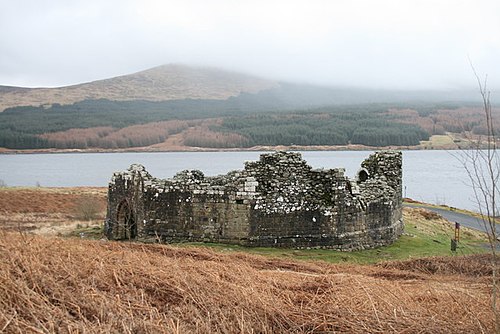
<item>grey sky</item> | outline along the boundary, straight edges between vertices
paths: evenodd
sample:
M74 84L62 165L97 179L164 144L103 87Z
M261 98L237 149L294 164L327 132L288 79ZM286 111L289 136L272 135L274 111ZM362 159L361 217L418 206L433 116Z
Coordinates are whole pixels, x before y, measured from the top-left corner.
M468 61L469 56L479 73L489 75L490 89L500 89L500 1L496 0L393 0L274 1L270 0L235 1L87 0L0 0L0 85L35 86L57 86L90 81L134 72L167 63L179 63L213 66L280 80L325 84L386 88L448 89L476 87Z

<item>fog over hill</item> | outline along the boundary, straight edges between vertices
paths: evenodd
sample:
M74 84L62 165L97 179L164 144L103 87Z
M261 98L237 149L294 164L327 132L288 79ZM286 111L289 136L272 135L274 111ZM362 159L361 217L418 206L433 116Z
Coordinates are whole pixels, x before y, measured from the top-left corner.
M205 67L193 67L176 64L155 67L144 71L118 77L70 86L54 88L31 88L0 86L0 112L12 107L25 106L49 106L55 104L67 105L86 100L137 101L163 101L193 99L198 100L225 100L236 97L240 98L240 105L249 99L253 100L250 109L256 101L262 99L264 105L271 103L273 108L299 108L332 105L367 103L442 102L479 102L479 95L476 91L416 90L403 90L371 89L342 86L332 87L274 81L220 69Z
M119 101L137 100L160 101L190 99L212 99L223 100L232 96L236 96L243 92L252 93L277 86L276 82L238 73L207 67L191 67L175 64L155 67L144 71L118 77L70 86L54 88L28 88L0 86L0 110L17 106L33 106L48 105L56 103L67 104L89 99L105 99Z

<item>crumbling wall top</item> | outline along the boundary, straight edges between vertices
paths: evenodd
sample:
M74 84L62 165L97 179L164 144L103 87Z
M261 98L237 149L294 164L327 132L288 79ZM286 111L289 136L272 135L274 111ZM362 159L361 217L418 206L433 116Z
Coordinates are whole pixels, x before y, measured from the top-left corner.
M255 209L260 209L270 213L285 213L300 210L315 210L320 209L327 211L340 200L347 205L356 205L360 201L364 202L391 198L401 189L401 179L402 153L397 151L386 151L376 152L363 161L356 180L349 180L344 174L344 168L322 169L313 169L302 157L300 153L294 152L278 151L278 152L262 154L259 160L246 162L243 170L232 171L224 175L206 177L200 170L185 170L178 173L171 179L161 179L153 178L141 164L132 164L126 172L114 174L112 182L118 177L128 180L139 177L144 181L145 188L162 189L160 191L179 190L203 192L208 191L224 192L234 191L237 196L256 199Z

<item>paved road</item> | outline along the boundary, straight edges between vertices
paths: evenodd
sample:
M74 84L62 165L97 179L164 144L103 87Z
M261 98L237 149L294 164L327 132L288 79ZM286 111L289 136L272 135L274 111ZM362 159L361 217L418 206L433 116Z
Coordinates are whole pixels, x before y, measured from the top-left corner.
M404 207L421 208L438 213L440 215L446 219L452 222L458 222L463 226L471 228L485 232L485 227L483 223L480 219L470 215L459 212L438 208L421 204L405 203L403 205ZM498 236L500 232L500 228L497 223L496 230Z

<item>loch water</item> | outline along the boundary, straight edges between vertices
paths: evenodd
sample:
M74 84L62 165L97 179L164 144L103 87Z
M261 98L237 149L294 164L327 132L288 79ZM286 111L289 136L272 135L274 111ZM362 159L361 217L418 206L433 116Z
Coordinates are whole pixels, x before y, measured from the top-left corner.
M262 152L246 151L237 152L169 152L147 153L73 153L0 155L0 179L9 186L32 186L39 185L49 187L92 186L106 186L114 172L126 170L132 163L141 163L154 177L167 178L184 169L198 169L208 176L223 174L231 170L242 169L246 160L257 160ZM431 151L403 151L403 195L421 201L438 204L446 204L450 206L472 210L476 210L472 192L466 173L457 157L458 152L433 150ZM301 152L305 160L315 168L345 168L347 177L354 177L360 167L360 163L373 152L365 151L307 151Z

